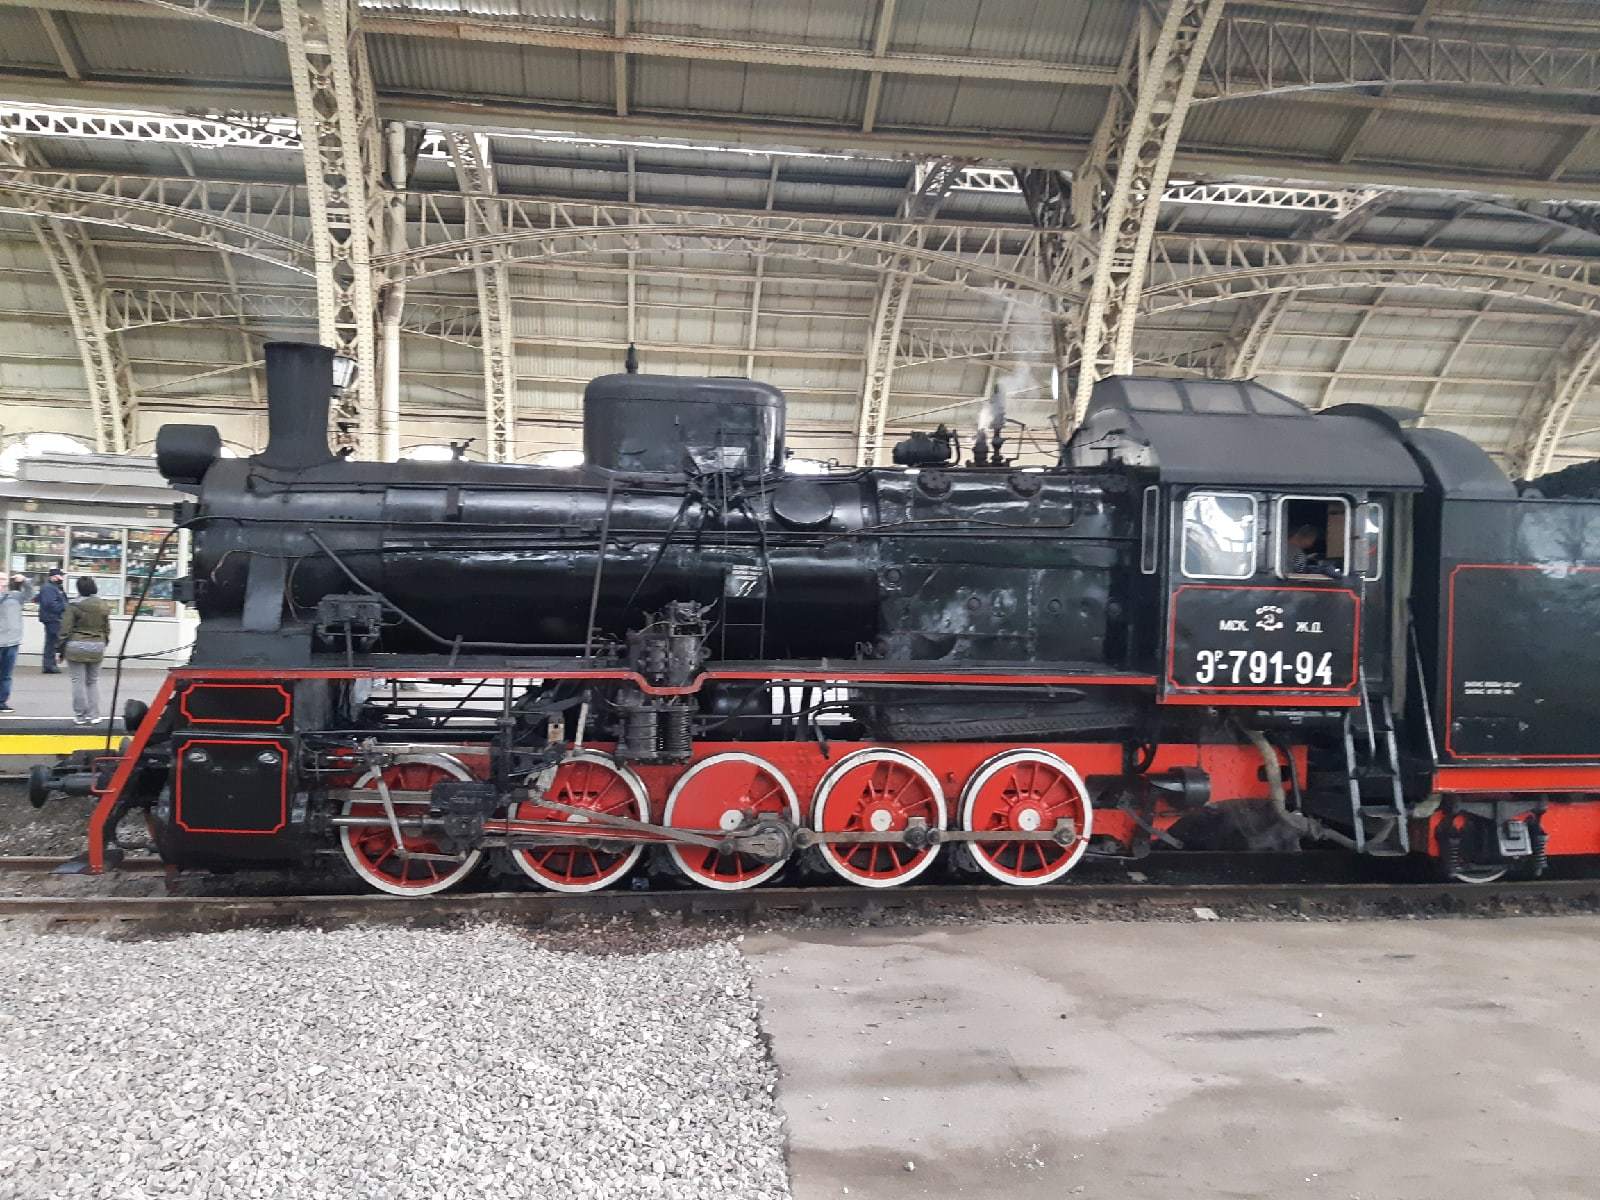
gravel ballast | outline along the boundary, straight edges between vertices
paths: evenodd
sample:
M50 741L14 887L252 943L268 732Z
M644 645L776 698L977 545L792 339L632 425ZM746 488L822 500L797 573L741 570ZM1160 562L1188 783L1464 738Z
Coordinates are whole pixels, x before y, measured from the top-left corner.
M461 930L243 931L160 941L125 942L0 930L0 1197L202 1198L527 1197L734 1197L749 1200L788 1197L782 1122L748 968L731 940L657 950L607 936L606 954L552 949L508 928L488 926Z

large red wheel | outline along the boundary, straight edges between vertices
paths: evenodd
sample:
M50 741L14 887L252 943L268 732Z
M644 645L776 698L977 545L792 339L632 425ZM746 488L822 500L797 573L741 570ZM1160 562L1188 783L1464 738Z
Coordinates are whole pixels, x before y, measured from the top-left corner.
M888 749L864 749L841 758L820 780L813 804L813 828L819 833L885 833L906 830L913 819L921 818L930 830L943 830L947 819L945 799L937 779L925 765L905 752ZM863 886L884 888L903 884L924 872L939 852L938 844L915 849L900 842L818 843L824 861L843 878Z
M664 817L665 825L691 831L722 832L734 831L760 815L776 815L798 825L800 817L797 797L787 778L772 765L749 753L727 752L701 760L680 777L669 794ZM768 863L742 853L723 856L717 850L700 846L671 844L668 851L681 870L698 884L713 889L731 891L754 887L775 875L785 863Z
M984 763L969 781L962 794L962 828L979 833L1052 831L1063 821L1070 821L1076 837L1066 845L1052 841L993 841L968 843L976 863L984 872L1005 883L1026 886L1039 885L1060 878L1078 862L1086 848L1092 825L1092 805L1085 786L1076 769L1054 754L1032 748L1003 752Z
M476 849L463 856L446 856L436 841L424 833L402 828L397 842L382 800L377 796L378 771L374 768L358 779L353 787L373 792L374 800L352 798L344 805L344 816L384 822L380 824L340 827L340 842L347 861L355 873L374 889L400 896L417 897L438 893L464 880L481 862L482 852ZM434 784L446 779L471 780L471 773L458 759L440 752L403 757L382 771L383 782L392 791L429 791ZM427 813L428 801L393 799L394 816L400 821L414 821ZM401 853L402 845L407 854L429 857L407 857Z
M593 751L574 751L559 764L545 794L547 798L561 804L638 821L649 820L646 790L636 774L607 756ZM618 880L632 868L643 853L643 844L605 848L575 842L528 847L511 851L511 859L521 871L543 887L560 892L579 893L599 890ZM562 812L531 801L512 804L509 815L513 821L533 821L582 825L591 820L582 814Z

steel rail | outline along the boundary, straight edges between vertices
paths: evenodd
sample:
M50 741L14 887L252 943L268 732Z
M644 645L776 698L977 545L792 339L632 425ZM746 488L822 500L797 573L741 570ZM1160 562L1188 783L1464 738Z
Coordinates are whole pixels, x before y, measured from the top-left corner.
M984 915L1005 911L1036 915L1168 914L1187 909L1276 906L1290 913L1382 911L1501 915L1508 905L1600 905L1600 878L1472 884L1452 883L1391 883L1057 884L1031 888L981 884L915 885L886 889L830 886L758 888L738 892L622 890L573 895L532 892L457 893L411 898L382 895L76 897L0 896L0 919L35 917L58 923L113 923L196 929L262 924L320 926L331 921L392 924L496 920L538 923L579 916L731 917L749 921L767 917L837 915L876 918L896 913L940 912Z

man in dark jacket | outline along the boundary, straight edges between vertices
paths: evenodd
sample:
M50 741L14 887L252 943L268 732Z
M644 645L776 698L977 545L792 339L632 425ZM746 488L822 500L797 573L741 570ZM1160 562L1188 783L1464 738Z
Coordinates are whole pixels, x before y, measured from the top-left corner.
M49 571L46 581L39 591L37 601L39 618L44 628L43 673L61 673L58 664L59 648L58 644L60 625L67 606L63 585L63 572L58 568Z

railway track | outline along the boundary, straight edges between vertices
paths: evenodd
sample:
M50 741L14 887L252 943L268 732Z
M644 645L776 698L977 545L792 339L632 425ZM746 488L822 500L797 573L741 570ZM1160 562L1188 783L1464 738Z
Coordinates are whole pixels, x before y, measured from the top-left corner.
M537 925L579 918L615 916L735 919L746 923L799 916L880 919L1011 915L1049 917L1147 917L1230 915L1384 916L1493 915L1600 908L1599 878L1470 884L1450 883L1074 883L1027 889L981 884L907 886L889 891L831 887L775 887L728 893L703 890L614 891L575 895L528 892L457 893L405 899L380 894L239 896L69 896L17 895L0 897L0 919L33 918L55 925L105 924L173 932L256 926L325 926L331 924L447 924L470 920Z

